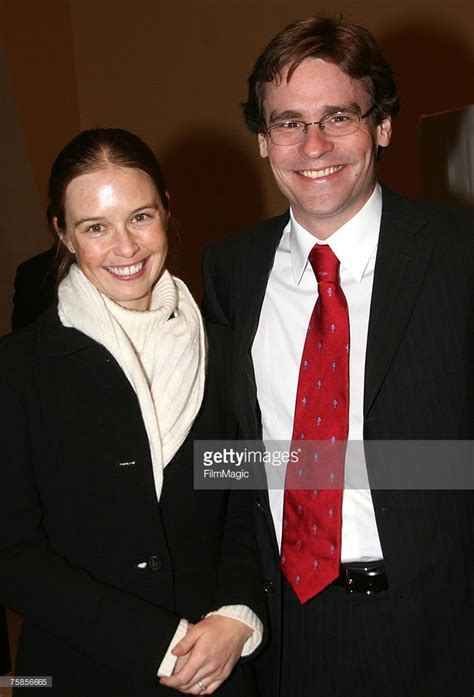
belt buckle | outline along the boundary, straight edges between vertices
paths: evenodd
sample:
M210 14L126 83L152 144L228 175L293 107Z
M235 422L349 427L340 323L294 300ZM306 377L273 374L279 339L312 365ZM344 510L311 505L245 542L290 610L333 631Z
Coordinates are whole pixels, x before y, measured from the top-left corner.
M384 588L377 588L373 581L379 577L384 571L383 567L363 568L359 569L347 567L343 569L345 579L345 583L344 585L347 593L352 594L360 592L370 596L379 592ZM366 584L362 589L357 582L359 580L364 580Z
M347 593L352 594L355 592L354 584L354 580L351 575L352 571L348 568L344 568L343 571L344 571L345 581L344 586Z

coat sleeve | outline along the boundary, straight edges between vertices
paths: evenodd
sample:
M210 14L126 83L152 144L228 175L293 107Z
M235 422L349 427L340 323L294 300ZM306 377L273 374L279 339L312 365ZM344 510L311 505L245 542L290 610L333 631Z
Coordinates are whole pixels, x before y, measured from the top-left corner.
M229 489L219 559L218 576L213 610L230 605L244 605L250 608L264 624L264 634L261 646L265 644L268 628L268 621L266 597L263 588L263 579L256 539L253 509L256 505L256 496L251 484L248 488L233 487ZM238 425L233 411L232 348L233 333L230 328L217 326L207 323L209 343L209 363L212 383L209 398L219 400L222 413L226 414L226 430L229 440L236 440L238 436Z
M257 549L252 507L253 503L252 492L246 491L232 490L229 495L224 532L222 542L215 602L215 608L231 605L244 605L251 609L263 624L263 637L259 650L264 646L267 640L269 624L267 604L263 588L263 576Z
M48 514L42 505L34 472L33 460L42 456L41 447L31 437L31 413L24 397L0 376L0 410L2 423L0 433L0 490L3 494L0 509L0 601L20 614L28 622L36 625L72 647L105 668L137 679L141 685L144 680L154 682L158 668L180 620L175 614L94 578L86 569L75 567L53 550L49 544L45 524Z

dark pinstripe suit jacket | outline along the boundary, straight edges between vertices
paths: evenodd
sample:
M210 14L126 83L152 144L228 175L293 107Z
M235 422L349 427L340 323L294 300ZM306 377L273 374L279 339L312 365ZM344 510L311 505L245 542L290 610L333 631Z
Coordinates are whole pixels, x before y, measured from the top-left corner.
M371 306L366 358L364 409L364 440L403 439L474 439L474 217L471 209L457 209L440 204L414 203L383 188L382 218ZM474 496L473 491L373 490L373 501L394 607L399 649L398 659L407 683L412 685L414 697L470 697L473 692ZM235 328L236 344L235 374L236 409L244 438L256 438L262 434L250 352L275 252L289 215L285 215L265 221L233 237L214 244L207 251L204 259L205 315ZM266 492L257 494L255 509L256 526L273 624L273 642L261 659L262 693L271 697L278 696L278 670L280 650L281 602L277 547ZM368 477L373 481L381 462L367 454Z

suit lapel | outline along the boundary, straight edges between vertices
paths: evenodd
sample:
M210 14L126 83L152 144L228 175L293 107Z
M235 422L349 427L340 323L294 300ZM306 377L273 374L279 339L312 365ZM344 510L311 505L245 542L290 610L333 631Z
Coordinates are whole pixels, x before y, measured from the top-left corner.
M380 388L400 342L415 305L431 255L433 240L424 230L427 221L418 214L411 202L396 195L384 188L382 218L376 263L368 332L366 360L364 401L364 415L367 416Z
M272 268L277 247L284 229L288 221L288 214L265 221L258 229L253 241L253 248L249 249L243 264L252 265L252 273L245 276L249 281L242 294L241 309L242 317L236 329L236 364L235 401L237 414L244 438L251 439L261 438L261 422L257 399L255 377L251 355L251 348L257 329L262 306L270 272Z
M276 250L288 220L288 215L264 221L258 229L253 242L253 248L249 249L243 261L245 265L252 265L252 272L246 276L250 280L241 296L242 300L242 318L236 327L235 399L236 414L245 440L258 440L262 438L261 416L258 404L254 369L251 354L252 345L257 329L269 275L273 266ZM264 468L257 468L255 474L257 479L254 483L258 491L257 496L268 526L276 559L279 555L277 542L268 494L268 486Z

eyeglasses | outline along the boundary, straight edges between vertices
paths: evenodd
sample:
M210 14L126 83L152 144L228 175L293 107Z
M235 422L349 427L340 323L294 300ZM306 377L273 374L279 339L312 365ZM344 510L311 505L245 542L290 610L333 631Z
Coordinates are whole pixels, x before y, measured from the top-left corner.
M317 125L322 133L329 137L345 136L357 131L360 127L361 121L369 116L375 110L375 105L373 105L363 115L356 111L344 110L329 114L318 121L310 122L305 122L298 120L287 120L275 123L265 130L265 136L268 136L274 145L294 145L303 141L304 137L307 133L309 126Z

